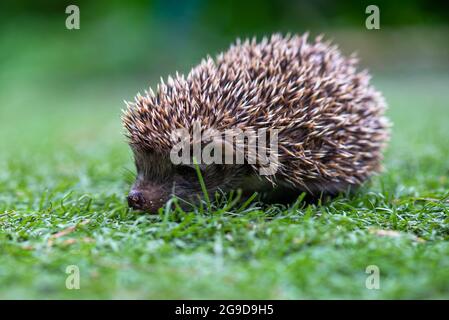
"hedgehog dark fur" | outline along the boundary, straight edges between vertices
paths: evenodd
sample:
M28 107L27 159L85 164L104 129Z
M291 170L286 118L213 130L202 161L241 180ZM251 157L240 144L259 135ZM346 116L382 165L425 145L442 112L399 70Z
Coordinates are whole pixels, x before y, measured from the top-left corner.
M203 194L193 165L174 165L170 159L170 151L176 142L172 133L175 129L190 128L194 122L200 122L202 130L213 129L221 132L231 128L238 128L243 130L265 128L278 130L278 151L277 156L279 167L275 175L259 176L259 164L212 164L200 166L206 187L211 194L218 190L227 191L240 188L249 193L260 189L279 187L316 194L324 192L335 193L361 184L380 169L383 149L388 139L388 120L383 116L386 107L383 97L369 83L370 77L366 71L356 71L357 59L353 56L348 58L343 56L336 47L318 37L309 43L306 36L284 36L276 34L259 42L254 39L242 42L238 41L214 60L208 57L190 71L187 77L178 74L159 84L155 93L151 89L143 95L138 94L134 102L129 102L123 116L123 122L135 159L137 178L128 197L129 204L134 208L149 211L156 211L173 195L191 202Z

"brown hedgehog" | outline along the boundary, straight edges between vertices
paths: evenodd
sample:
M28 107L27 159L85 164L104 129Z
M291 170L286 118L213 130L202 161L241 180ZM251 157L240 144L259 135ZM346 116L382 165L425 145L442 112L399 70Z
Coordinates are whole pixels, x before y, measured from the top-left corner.
M329 193L333 194L361 184L374 173L379 171L383 148L388 138L388 120L383 116L386 107L383 97L369 83L368 72L356 70L357 58L344 58L335 45L322 41L321 36L308 43L307 36L284 36L276 34L259 42L254 39L242 42L238 40L227 52L219 54L215 60L208 57L190 71L187 77L178 74L159 84L155 94L151 89L143 95L138 94L134 102L128 103L122 120L135 158L137 177L127 200L133 209L155 212L173 195L192 203L203 195L192 154L187 151L187 161L174 161L173 154L178 155L180 141L190 151L198 145L204 148L207 141L215 146L209 157L220 161L224 157L216 152L224 149L226 154L240 150L244 161L235 162L197 160L207 191L212 194L219 190L241 189L249 193L260 190L303 191L313 194ZM264 129L276 144L256 148L264 155L270 154L270 166L243 147L223 138L227 131L235 140L240 132L251 132L239 142L261 141L259 131ZM209 132L205 137L195 137L195 126L202 132Z

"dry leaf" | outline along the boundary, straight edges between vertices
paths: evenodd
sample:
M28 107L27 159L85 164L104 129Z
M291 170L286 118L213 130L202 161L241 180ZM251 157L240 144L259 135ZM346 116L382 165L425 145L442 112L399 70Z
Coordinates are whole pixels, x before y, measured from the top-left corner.
M76 230L77 226L82 226L88 224L90 221L90 219L87 219L74 226L69 227L50 236L47 243L49 245L47 246L52 246L54 242L54 240L69 234ZM68 243L71 244L73 243Z

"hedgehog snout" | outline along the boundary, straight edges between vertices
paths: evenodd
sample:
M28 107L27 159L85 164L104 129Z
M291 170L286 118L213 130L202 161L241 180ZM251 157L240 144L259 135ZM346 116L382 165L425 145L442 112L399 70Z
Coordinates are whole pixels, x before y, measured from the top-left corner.
M134 209L139 210L143 208L145 201L142 192L132 190L129 194L127 198L128 203L129 207L133 208Z
M133 188L129 193L127 198L128 204L132 209L136 210L145 211L153 213L155 212L165 204L166 200L164 196L160 192L149 190L141 190Z

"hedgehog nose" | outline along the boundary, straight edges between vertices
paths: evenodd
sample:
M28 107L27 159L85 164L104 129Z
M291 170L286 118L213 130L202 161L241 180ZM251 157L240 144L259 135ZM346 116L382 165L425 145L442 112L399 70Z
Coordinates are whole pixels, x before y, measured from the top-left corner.
M128 202L128 205L132 208L136 210L143 209L143 208L145 201L144 197L142 193L143 192L135 191L134 190L130 192L127 198Z

